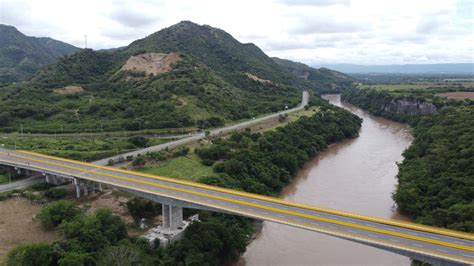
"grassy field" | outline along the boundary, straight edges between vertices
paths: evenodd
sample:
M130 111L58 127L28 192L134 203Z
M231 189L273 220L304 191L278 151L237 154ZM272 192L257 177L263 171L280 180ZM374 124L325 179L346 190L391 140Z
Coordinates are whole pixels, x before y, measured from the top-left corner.
M466 83L438 82L429 83L428 81L423 83L405 84L383 84L363 85L359 85L359 88L364 89L369 89L379 91L383 91L388 93L393 96L408 96L423 97L427 99L433 99L437 97L444 98L440 93L451 93L459 91L473 91L473 83ZM448 97L448 98L457 100L461 100L465 98L472 98L469 94L467 97ZM455 95L449 95L452 96L457 96Z
M285 122L282 122L272 127L263 129L262 128L261 132L265 132L277 129L278 128L286 126L288 123L293 122L297 120L303 116L308 116L308 117L319 111L319 107L315 106L313 106L308 109L303 109L299 111L288 114L287 119Z
M425 84L377 84L373 85L361 85L360 88L367 89L373 89L381 91L394 91L400 90L421 89L426 89L432 87L433 87L433 85Z
M197 155L193 154L187 154L189 155L173 158L161 164L143 168L138 171L147 173L165 176L183 179L189 180L196 181L205 176L211 175L213 172L212 167L203 165Z
M439 81L441 82L419 82L408 84L365 84L359 85L359 88L366 89L374 89L380 91L413 91L429 89L435 90L444 89L469 90L474 88L474 82L445 82Z
M86 161L90 161L134 150L139 148L134 145L125 139L121 138L103 138L81 139L72 138L70 139L59 138L57 139L49 137L27 138L15 137L7 137L4 135L0 140L0 146L3 144L5 148L14 149L19 149L28 150L61 157ZM150 139L149 144L151 145L155 145L167 142L169 140L157 139Z

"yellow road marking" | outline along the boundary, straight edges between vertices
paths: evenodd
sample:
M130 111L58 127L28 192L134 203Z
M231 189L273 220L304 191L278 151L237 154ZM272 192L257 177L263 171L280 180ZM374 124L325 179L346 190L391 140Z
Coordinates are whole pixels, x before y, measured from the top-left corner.
M141 176L148 178L175 183L185 185L221 192L241 196L289 206L322 212L352 218L373 222L395 226L437 234L465 239L474 241L474 234L465 233L452 230L438 228L401 221L395 220L388 220L375 217L366 216L329 209L322 208L296 203L294 203L271 197L223 188L198 183L194 182L181 180L131 171L121 169L112 167L102 166L67 159L58 157L50 156L28 151L17 151L19 152L36 156L46 158L92 167L99 168L106 170Z
M342 237L351 238L373 244L377 244L394 248L396 248L408 251L415 251L424 254L471 264L474 262L466 259L466 258L454 255L436 252L430 250L409 246L402 244L396 244L389 241L378 239L374 239L362 236L339 231L337 230L333 230L295 221L267 216L247 210L236 209L236 208L213 204L205 201L201 201L193 198L188 198L157 191L139 187L132 185L127 185L135 190L156 195L173 198L184 201L193 202L197 204L214 208L247 215L253 217L293 226L311 230L314 231ZM98 179L93 177L89 177L77 175L73 175L76 177L115 186L121 186L124 184L117 183L110 181ZM64 174L67 175L72 175L69 173L55 169L42 166L42 169ZM15 164L19 164L17 161L3 160Z
M203 197L216 199L256 208L268 210L279 213L283 213L289 215L297 216L309 219L317 220L359 229L389 235L435 244L469 251L474 251L474 247L470 247L427 238L401 233L360 225L330 219L306 214L291 211L283 210L276 208L253 203L250 203L242 201L204 193L160 184L146 181L138 180L131 178L123 177L99 172L91 171L89 172L117 179L120 179L134 183L139 183L156 187L183 192L183 193L194 194ZM86 169L69 166L54 163L36 159L13 154L10 154L10 156L59 167L66 168L78 171L82 171ZM129 186L128 184L124 184L121 186ZM71 176L75 174L67 174ZM6 154L1 152L0 152L0 154Z

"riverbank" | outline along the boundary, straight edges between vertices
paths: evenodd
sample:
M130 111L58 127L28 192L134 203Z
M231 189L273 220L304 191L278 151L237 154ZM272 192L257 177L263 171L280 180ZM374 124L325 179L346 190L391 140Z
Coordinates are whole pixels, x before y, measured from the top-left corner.
M346 109L364 119L358 138L341 141L332 145L307 162L289 184L283 190L280 196L287 200L305 203L392 219L407 219L397 212L396 206L391 196L396 187L397 181L396 177L398 170L395 163L403 160L402 151L411 144L412 138L410 130L407 125L372 116L366 112L354 106L340 102L339 95L325 96L333 104ZM246 252L239 261L239 265L305 265L309 263L323 265L410 265L410 260L405 257L356 243L273 223L265 222L261 231L256 236L256 240L249 244Z
M441 100L435 97L438 109L433 113L416 112L410 115L408 120L413 129L415 139L412 146L404 152L404 160L399 166L399 185L394 194L394 198L401 209L412 217L418 223L474 233L474 222L472 218L474 214L474 193L472 189L474 185L474 168L472 163L474 159L474 101L468 98L453 100ZM380 92L354 88L343 93L344 99L385 117L401 119L398 113L386 110L382 102L392 102L398 98L386 93L385 100L380 100ZM430 96L419 100L426 102L431 101Z

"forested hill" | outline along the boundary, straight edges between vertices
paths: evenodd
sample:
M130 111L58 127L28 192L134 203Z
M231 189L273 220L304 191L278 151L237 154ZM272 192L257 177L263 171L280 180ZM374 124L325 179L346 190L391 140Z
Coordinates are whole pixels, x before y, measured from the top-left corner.
M295 76L299 78L303 79L307 81L313 86L321 93L332 93L341 92L347 88L351 86L355 79L343 73L326 68L322 68L316 69L302 63L296 62L290 60L273 57L273 61L279 65L287 70Z
M50 38L39 38L26 36L20 32L14 27L0 24L0 84L19 80L27 76L32 74L41 67L53 61L62 56L76 52L79 48L73 46Z
M418 222L430 225L439 226L470 232L474 232L474 125L474 106L469 106L444 108L436 115L424 117L414 128L415 141L404 153L405 160L399 165L399 184L394 197L400 208L408 213Z
M0 96L4 103L0 108L0 128L4 131L17 131L22 123L25 130L32 132L64 132L134 130L150 128L207 127L220 125L226 122L242 119L248 119L260 114L274 112L300 103L302 89L314 90L314 84L296 77L286 69L280 66L253 44L243 44L221 29L185 21L154 33L121 49L103 52L84 49L42 68L27 82L9 86L0 91Z

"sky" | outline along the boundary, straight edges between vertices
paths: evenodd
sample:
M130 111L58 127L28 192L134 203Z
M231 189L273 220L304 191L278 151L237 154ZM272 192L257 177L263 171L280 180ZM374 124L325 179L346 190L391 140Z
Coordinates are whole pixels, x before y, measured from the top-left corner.
M189 20L199 24L205 24L225 30L242 43L253 42L269 55L294 60L312 65L344 63L370 65L389 64L450 63L474 63L474 0L248 0L79 0L0 0L0 23L14 26L26 35L40 37L51 37L81 47L85 46L84 36L87 35L87 44L89 48L97 49L121 47L155 32L184 20Z

